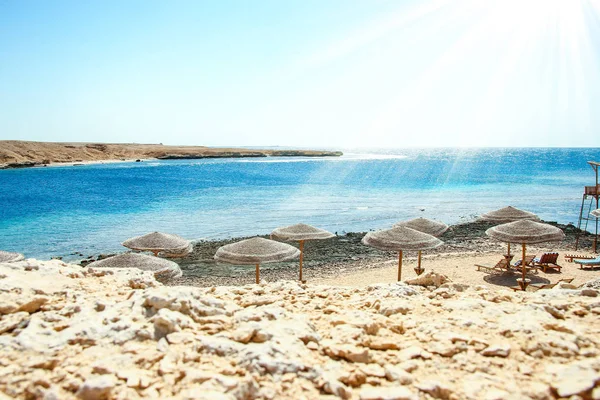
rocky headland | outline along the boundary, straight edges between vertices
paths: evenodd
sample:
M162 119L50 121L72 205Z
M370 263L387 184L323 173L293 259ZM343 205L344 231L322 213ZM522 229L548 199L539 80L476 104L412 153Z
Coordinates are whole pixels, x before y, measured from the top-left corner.
M29 259L0 266L0 398L51 399L125 399L148 398L177 399L301 399L334 398L372 400L379 399L600 399L600 284L597 280L577 289L569 285L533 293L512 292L448 282L438 276L422 283L432 286L416 286L403 283L380 284L359 288L310 285L287 281L232 287L166 287L156 281L150 273L132 269L89 269L55 260L44 262Z
M215 148L200 146L168 146L160 144L116 144L94 143L63 143L20 141L0 141L0 169L30 167L60 163L75 163L126 160L161 159L193 159L216 158L232 158L282 156L341 156L342 152L332 151L304 150L266 150L223 148Z

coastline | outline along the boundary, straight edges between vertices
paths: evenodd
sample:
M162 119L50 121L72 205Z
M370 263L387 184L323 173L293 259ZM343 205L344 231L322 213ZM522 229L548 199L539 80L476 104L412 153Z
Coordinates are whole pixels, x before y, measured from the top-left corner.
M375 282L372 280L394 281L394 275L397 270L397 253L381 251L362 244L361 240L366 232L351 232L325 240L307 241L305 245L304 270L305 279L313 282L335 285L343 277L342 281L351 286L363 285ZM473 263L495 264L499 256L506 252L506 244L490 240L484 231L495 224L475 221L452 226L441 238L445 244L438 248L423 253L423 262L426 269L434 268L437 272L445 274L464 262L465 271L474 271ZM193 251L185 257L172 260L179 264L183 272L183 276L169 283L170 286L194 286L201 287L243 285L253 282L254 269L246 266L234 266L216 263L213 257L218 247L248 238L236 237L219 240L205 240L195 241ZM298 259L287 262L261 265L261 278L268 282L297 279L298 271ZM538 253L546 251L559 251L562 257L565 253L573 252L577 229L571 225L566 225L545 221L564 230L566 234L565 240L559 244L549 243L528 247L529 253ZM404 259L404 278L415 277L413 270L417 252L406 252ZM581 236L579 254L590 254L593 235L588 233ZM91 261L107 257L113 254L86 257L80 264L85 266ZM460 271L453 276L459 281L472 278ZM519 258L520 245L513 245L515 260ZM475 279L484 284L479 273ZM368 272L372 279L363 279ZM297 242L287 242L297 247ZM260 236L268 239L268 234Z
M58 143L14 141L0 141L0 169L13 169L54 166L71 166L95 164L126 162L138 162L150 160L173 160L196 159L233 158L284 157L338 157L344 154L339 151L309 150L278 150L234 148L215 148L200 146L167 146L160 144L121 144L99 143Z

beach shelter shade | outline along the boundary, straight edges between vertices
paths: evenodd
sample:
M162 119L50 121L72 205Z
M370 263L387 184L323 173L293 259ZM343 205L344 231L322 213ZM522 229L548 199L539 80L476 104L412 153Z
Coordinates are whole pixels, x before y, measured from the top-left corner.
M0 250L0 263L4 263L15 262L20 261L24 259L24 255L20 253L3 251Z
M491 227L485 233L492 238L500 241L507 242L531 244L559 241L563 240L565 236L564 232L558 228L548 224L527 220L521 220Z
M122 243L122 245L134 250L145 251L150 251L157 255L158 253L163 251L168 253L181 254L190 248L190 241L176 235L158 232L154 232L148 234L128 239Z
M333 233L327 231L307 224L300 223L286 227L277 228L271 233L271 237L283 240L291 240L298 241L300 249L299 268L299 280L303 281L303 272L304 240L321 240L336 237Z
M363 244L383 250L390 251L399 251L398 266L398 280L401 280L402 261L403 251L411 250L415 251L433 249L444 243L437 238L431 235L403 226L399 226L391 229L370 232L365 235L362 240Z
M412 220L402 221L395 224L394 223L394 227L404 226L436 237L441 235L447 231L448 225L444 224L444 223L420 217L421 218L410 219Z
M535 214L528 211L522 210L511 206L507 206L481 215L480 219L486 221L500 224L505 223L512 222L520 220L530 220L539 221L539 217ZM506 257L510 262L510 258L512 258L510 246L510 242L508 242L508 248Z
M560 229L551 225L530 220L519 220L489 228L485 233L492 238L504 242L522 243L522 260L525 260L526 252L526 245L547 242L555 242L562 241L565 236L564 232ZM522 287L524 291L527 285L525 280L526 270L526 263L522 261Z
M259 268L260 264L265 263L280 262L295 258L300 255L300 251L293 246L272 240L257 237L222 246L218 249L214 257L218 261L226 262L231 264L244 265L256 264L256 283L260 283L260 272Z
M600 218L600 209L597 209L592 211L591 210L590 215L591 215L597 218Z
M178 264L174 262L153 256L134 253L125 253L87 264L87 268L137 268L141 270L153 272L156 279L162 282L172 279L181 277L182 272Z
M480 219L491 222L504 223L511 222L519 220L530 220L539 221L539 218L536 214L510 206L506 206L497 210L491 211L480 216Z
M402 221L394 225L394 227L404 226L436 237L440 236L448 230L448 225L441 222L435 221L425 218L421 217L405 221ZM419 276L424 270L421 267L421 262L422 252L420 249L418 252L418 261L417 268L415 270Z
M271 233L272 237L284 240L289 240L300 241L304 240L327 239L334 237L335 235L328 231L306 224L301 223L285 227L277 228Z

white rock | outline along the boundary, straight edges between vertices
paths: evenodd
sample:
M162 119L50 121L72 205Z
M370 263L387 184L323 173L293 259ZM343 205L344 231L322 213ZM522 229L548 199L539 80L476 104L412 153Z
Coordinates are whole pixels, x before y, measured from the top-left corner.
M395 386L393 387L365 387L361 388L359 395L360 400L416 400L419 398L407 388L403 386Z
M77 395L81 400L103 400L108 399L111 393L112 389L116 386L117 380L114 375L103 375L95 377L88 378L78 390Z

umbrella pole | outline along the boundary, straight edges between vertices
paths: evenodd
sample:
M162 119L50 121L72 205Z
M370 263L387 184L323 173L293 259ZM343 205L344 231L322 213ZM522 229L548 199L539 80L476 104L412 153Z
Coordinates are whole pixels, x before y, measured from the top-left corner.
M300 254L299 263L299 280L302 281L303 279L303 258L304 240L300 240L299 243Z
M401 277L402 263L403 252L401 251L399 251L398 266L398 281L401 281Z
M418 275L422 274L424 270L421 267L421 262L422 252L420 249L418 252L418 263L416 268L414 269L417 275Z
M260 280L260 275L259 264L256 264L256 284L259 284Z
M522 245L522 259L521 263L522 269L522 288L524 292L526 289L526 280L525 282L526 276L526 264L525 260L526 254L526 245L524 242Z
M511 253L511 245L509 241L508 245L508 249L507 256L510 257Z

